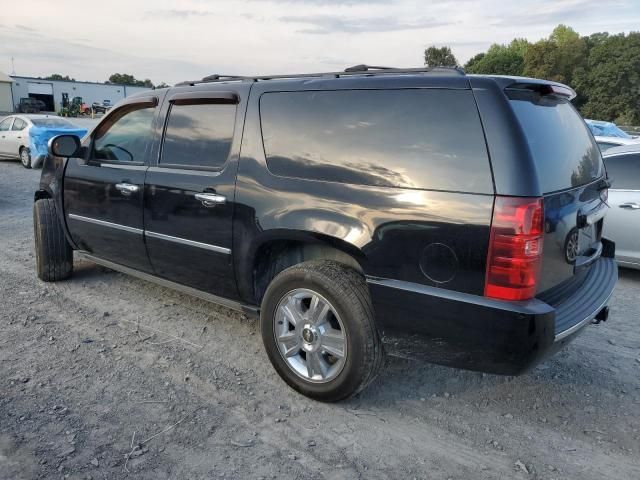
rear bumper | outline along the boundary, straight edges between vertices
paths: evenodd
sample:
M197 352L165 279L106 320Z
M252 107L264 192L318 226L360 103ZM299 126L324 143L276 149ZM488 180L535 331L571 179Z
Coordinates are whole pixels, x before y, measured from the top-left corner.
M618 276L616 262L611 258L601 258L592 265L581 284L569 294L560 292L554 298L534 299L522 302L508 302L406 282L372 277L367 278L379 327L389 353L408 358L418 358L435 363L491 373L513 375L522 373L562 347L595 318L606 305L613 291Z

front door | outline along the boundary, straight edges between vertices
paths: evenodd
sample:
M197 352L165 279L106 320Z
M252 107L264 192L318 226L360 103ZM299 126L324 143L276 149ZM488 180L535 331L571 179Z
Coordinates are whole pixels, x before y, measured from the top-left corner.
M8 117L0 121L0 155L7 156L12 155L17 157L17 153L10 153L11 149L11 128L15 117Z
M245 101L241 103L236 92L201 89L195 92L175 93L164 104L162 117L166 118L164 132L156 166L149 168L145 182L145 234L149 258L156 274L169 280L230 299L238 298L232 262L232 220L235 182Z
M84 149L84 158L69 158L64 178L64 199L68 228L74 241L80 249L103 259L143 271L151 271L144 243L143 228L143 207L144 183L148 152L151 142L157 102L156 97L145 97L134 102L126 104L109 114L92 133Z
M604 236L615 241L616 245L616 259L626 263L640 265L640 153L630 153L604 157L608 174L612 182L612 186L609 190L609 204L611 208L604 221Z

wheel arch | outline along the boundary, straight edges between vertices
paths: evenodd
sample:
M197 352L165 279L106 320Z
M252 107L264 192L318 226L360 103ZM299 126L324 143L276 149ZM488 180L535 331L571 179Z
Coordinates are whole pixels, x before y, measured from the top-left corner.
M366 257L361 250L345 241L325 234L294 230L279 230L270 232L255 242L245 265L244 278L251 278L251 287L250 298L259 306L270 282L276 275L287 268L300 263L312 260L332 260L346 265L362 273Z

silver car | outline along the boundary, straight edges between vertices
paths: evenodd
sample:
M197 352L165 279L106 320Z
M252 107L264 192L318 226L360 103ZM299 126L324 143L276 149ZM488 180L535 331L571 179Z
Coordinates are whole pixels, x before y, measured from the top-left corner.
M636 137L625 138L619 137L595 136L595 140L603 154L610 149L621 146L634 145L640 145L640 138Z
M19 158L25 168L35 167L42 163L43 159L39 156L32 158L30 139L30 130L33 126L53 128L77 128L74 124L64 119L55 116L31 114L18 114L6 117L0 121L0 158Z
M640 269L640 144L609 148L602 154L612 185L609 191L609 198L608 202L611 208L608 213L604 225L604 236L616 242L616 259L620 265L631 268Z

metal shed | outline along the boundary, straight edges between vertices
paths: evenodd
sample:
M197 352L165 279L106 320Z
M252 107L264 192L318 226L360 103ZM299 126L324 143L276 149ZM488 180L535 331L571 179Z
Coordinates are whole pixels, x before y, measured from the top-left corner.
M13 112L14 109L12 97L12 84L13 80L8 76L2 72L0 72L0 112Z

